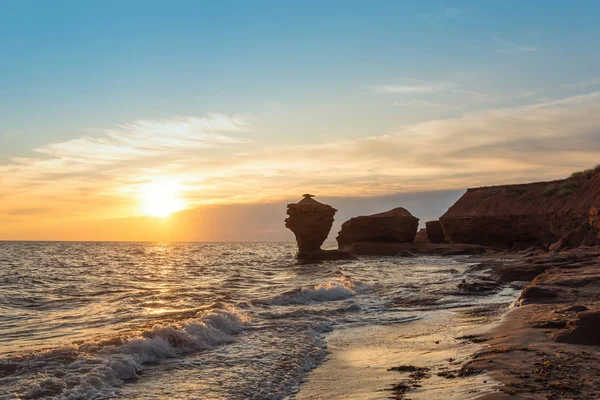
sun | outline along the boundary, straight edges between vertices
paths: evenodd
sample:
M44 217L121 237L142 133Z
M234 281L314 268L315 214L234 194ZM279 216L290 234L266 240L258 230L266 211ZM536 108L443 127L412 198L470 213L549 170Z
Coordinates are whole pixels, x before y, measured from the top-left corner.
M140 189L141 207L142 213L146 215L164 218L175 212L179 211L185 208L184 202L180 197L181 185L175 181L164 179L153 181L143 185Z

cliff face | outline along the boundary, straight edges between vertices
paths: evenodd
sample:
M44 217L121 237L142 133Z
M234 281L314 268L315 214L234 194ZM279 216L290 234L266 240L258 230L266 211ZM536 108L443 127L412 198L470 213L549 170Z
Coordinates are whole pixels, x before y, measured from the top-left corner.
M445 232L453 242L498 246L509 246L515 243L536 244L551 244L577 230L587 229L590 236L585 240L598 239L597 228L600 228L600 220L597 212L600 208L600 173L595 173L592 177L526 184L476 188L468 190L440 219ZM577 246L582 243L570 243Z
M337 238L338 245L341 250L349 247L356 243L363 242L380 242L403 243L413 243L417 232L419 219L413 216L410 212L403 208L399 207L389 211L368 216L363 216L355 217L343 223Z

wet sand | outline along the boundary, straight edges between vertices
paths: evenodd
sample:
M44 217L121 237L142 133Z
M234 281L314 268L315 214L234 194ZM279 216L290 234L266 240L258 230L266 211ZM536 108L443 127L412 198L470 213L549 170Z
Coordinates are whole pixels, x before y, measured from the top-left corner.
M356 400L371 399L407 398L414 399L473 399L492 390L496 384L483 372L460 378L437 376L438 372L449 377L456 373L471 356L485 346L462 337L482 334L494 326L490 316L474 316L471 309L450 311L439 311L422 319L404 324L361 327L334 331L327 339L330 355L328 360L309 375L309 379L295 398L300 399L352 399ZM388 369L398 366L411 366L427 369L414 380L409 371L401 372ZM392 390L394 385L412 382L410 391L405 396L397 390Z

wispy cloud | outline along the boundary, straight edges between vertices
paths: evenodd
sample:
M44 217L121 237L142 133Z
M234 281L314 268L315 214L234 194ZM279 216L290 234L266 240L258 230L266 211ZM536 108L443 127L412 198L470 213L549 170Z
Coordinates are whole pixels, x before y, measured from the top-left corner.
M588 80L579 82L564 84L561 85L561 88L569 89L574 88L585 88L593 86L600 85L600 78L595 78Z
M492 38L495 42L503 47L502 51L517 52L526 52L541 53L544 51L540 48L535 46L529 45L522 45L509 42L498 37L493 34Z
M394 105L399 106L417 107L430 108L452 109L456 108L455 106L442 103L424 100L420 100L416 99L417 100L401 101L394 102Z
M68 215L127 215L137 205L136 188L154 176L171 176L183 185L188 204L258 202L292 197L310 190L323 194L343 196L373 196L393 193L454 188L559 177L576 168L597 164L600 151L600 91L583 95L507 109L492 109L451 118L430 120L405 126L387 134L301 145L274 146L255 140L251 142L244 139L250 127L234 117L188 118L150 122L139 122L112 129L100 138L86 138L48 145L38 149L38 157L18 159L0 167L3 184L0 188L0 214L26 218L26 211L44 205L48 210L46 218L62 218Z
M452 86L450 83L429 82L417 80L412 80L397 84L391 84L375 85L371 86L371 90L376 93L383 94L423 94L440 92Z

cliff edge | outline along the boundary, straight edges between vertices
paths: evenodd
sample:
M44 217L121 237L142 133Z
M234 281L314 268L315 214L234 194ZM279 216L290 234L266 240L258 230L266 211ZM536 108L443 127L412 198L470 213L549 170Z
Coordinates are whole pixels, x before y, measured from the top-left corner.
M574 174L568 179L547 182L475 188L469 190L439 219L445 231L452 242L507 247L518 243L529 245L550 245L556 242L558 246L576 247L582 244L593 245L599 242L598 230L600 223L597 212L600 208L600 168Z

